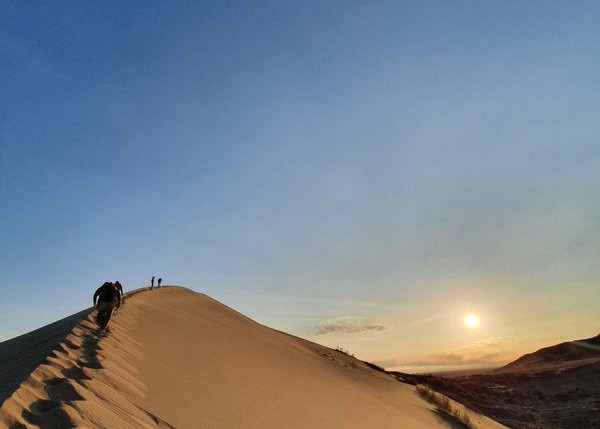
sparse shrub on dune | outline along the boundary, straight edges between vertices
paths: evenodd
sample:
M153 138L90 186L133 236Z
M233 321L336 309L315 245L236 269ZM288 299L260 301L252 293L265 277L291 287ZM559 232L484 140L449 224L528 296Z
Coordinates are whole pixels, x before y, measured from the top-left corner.
M439 407L450 414L453 415L455 410L453 408L450 402L449 398L443 395L438 395L440 398L439 403Z
M460 409L454 407L447 396L437 393L425 386L417 384L416 389L419 395L429 402L437 407L441 411L460 423L466 429L477 429L477 428L469 416L466 411L460 411Z
M471 420L470 416L465 412L463 411L460 416L459 419L466 427L470 428L474 427L474 425Z
M354 354L350 353L350 351L340 346L337 346L335 350L338 352L345 354L348 356L353 357L355 357Z

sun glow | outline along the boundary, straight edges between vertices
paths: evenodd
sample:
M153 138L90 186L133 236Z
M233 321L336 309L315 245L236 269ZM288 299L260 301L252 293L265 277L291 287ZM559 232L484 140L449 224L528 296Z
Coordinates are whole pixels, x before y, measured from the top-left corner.
M480 324L480 320L479 319L476 315L472 314L466 314L463 320L465 325L470 328L473 329L478 328Z

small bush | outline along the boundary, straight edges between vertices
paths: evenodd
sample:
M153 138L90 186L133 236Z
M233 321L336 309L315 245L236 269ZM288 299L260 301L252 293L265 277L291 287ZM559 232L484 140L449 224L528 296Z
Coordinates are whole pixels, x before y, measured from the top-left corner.
M417 385L416 389L419 395L429 402L438 407L438 409L460 422L466 429L477 429L468 414L464 411L462 412L458 409L452 406L449 398L444 395L436 393L426 386L421 385Z
M347 355L351 357L354 357L354 354L350 353L350 351L341 347L342 346L337 346L335 350L339 352Z
M459 419L466 427L470 428L474 427L474 425L471 420L471 419L467 413L465 412L463 412L459 418Z

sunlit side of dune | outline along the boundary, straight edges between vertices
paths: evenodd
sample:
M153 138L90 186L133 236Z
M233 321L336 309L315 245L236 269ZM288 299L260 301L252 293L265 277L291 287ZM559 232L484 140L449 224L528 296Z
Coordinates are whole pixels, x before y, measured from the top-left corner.
M204 295L180 287L168 287L130 295L111 322L109 332L99 332L91 315L82 314L82 319L0 407L0 428L20 429L27 428L59 429L74 428L250 428L386 428L425 429L450 427L435 409L416 394L413 386L399 383L387 374L373 370L359 360L336 351L263 326ZM503 428L500 424L471 412L478 428ZM44 329L37 332L39 340L44 337Z

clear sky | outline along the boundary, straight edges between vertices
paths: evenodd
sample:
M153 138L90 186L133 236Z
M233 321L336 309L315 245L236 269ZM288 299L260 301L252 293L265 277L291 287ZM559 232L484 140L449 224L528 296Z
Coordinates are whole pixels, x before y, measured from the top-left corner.
M146 284L153 274L209 294L261 322L331 346L338 345L387 367L417 370L496 365L544 345L600 333L600 53L600 6L599 2L503 1L424 2L378 1L28 2L4 1L0 18L0 340L9 338L90 306L93 290L104 281L120 279L128 289ZM479 315L481 326L472 330L462 323L466 313Z

